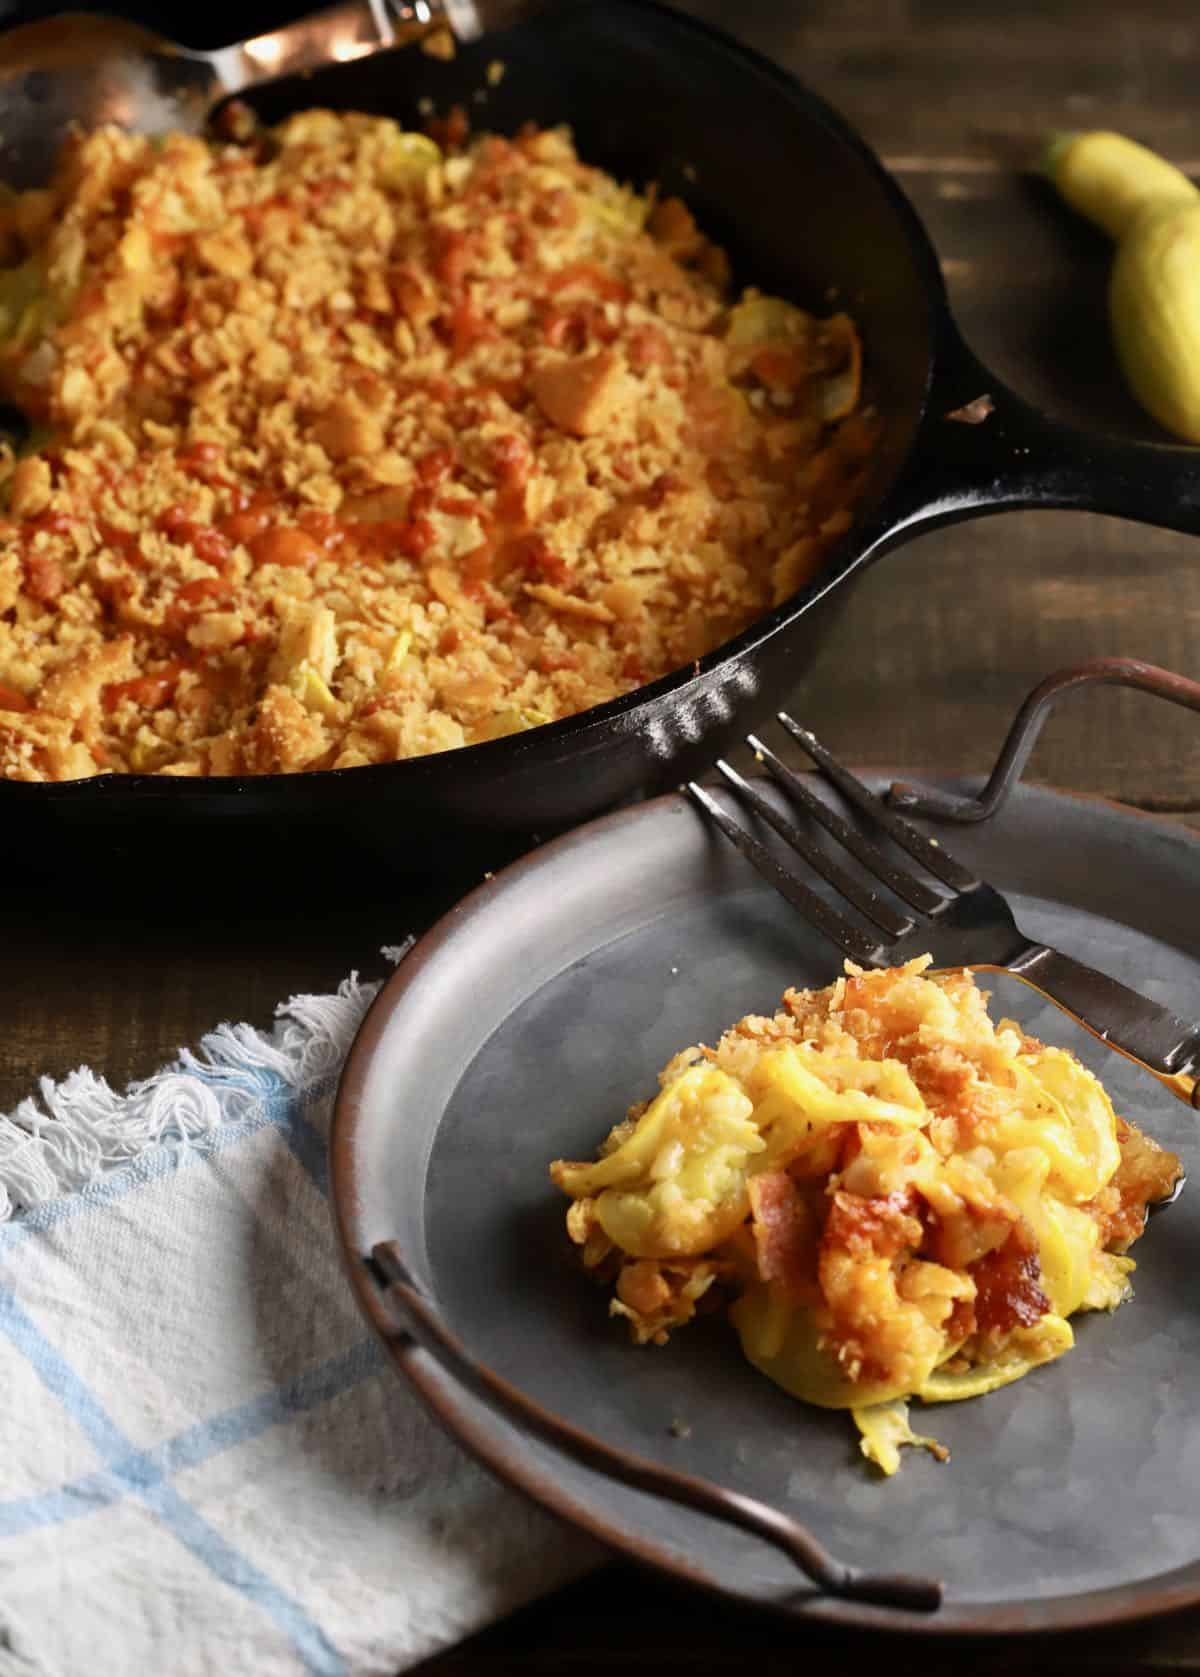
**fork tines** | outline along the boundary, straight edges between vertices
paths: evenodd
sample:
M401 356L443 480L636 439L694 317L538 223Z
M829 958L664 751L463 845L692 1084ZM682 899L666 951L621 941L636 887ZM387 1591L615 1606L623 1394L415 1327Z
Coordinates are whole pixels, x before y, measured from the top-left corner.
M873 933L861 927L819 895L755 833L700 785L691 781L685 789L741 853L818 930L860 966L888 965L890 946L914 930L918 920L899 911L876 890L858 880L807 831L783 813L753 784L722 759L714 765L734 794L830 885L840 898L878 929ZM936 916L956 896L978 885L976 878L936 843L883 803L833 757L812 732L781 711L777 719L840 794L952 893L949 897L890 860L871 839L819 796L755 734L747 735L747 744L770 776L785 792L791 805L825 830L870 876L923 919Z

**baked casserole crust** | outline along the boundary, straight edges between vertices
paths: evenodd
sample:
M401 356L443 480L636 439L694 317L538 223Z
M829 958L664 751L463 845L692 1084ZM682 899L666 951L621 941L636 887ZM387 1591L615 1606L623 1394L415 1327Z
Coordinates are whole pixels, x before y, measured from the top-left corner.
M728 265L679 201L638 194L578 160L565 129L472 139L452 120L430 137L375 116L307 110L249 146L100 130L69 145L50 186L0 205L0 392L34 427L23 446L0 453L0 775L36 782L118 772L221 776L356 767L485 741L583 710L685 665L797 590L850 522L875 434L860 401L860 344L846 314L819 320L777 299L729 292Z

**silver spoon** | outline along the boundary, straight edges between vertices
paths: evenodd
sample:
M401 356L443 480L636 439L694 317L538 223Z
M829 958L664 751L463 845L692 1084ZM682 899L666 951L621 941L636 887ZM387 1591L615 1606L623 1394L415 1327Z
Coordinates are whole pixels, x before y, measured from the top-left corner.
M74 124L86 130L110 123L148 135L173 130L201 132L219 102L267 81L386 51L446 27L463 42L474 40L487 28L503 27L529 8L506 0L389 0L347 0L274 31L206 54L188 50L134 23L101 15L68 13L0 33L0 180L20 190L46 181L67 131Z

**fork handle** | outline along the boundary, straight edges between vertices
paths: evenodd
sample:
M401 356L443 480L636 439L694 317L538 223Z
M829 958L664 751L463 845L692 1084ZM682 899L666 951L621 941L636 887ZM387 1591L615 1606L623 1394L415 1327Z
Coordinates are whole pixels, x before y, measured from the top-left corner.
M1200 1110L1200 1026L1186 1021L1105 974L1045 944L1032 943L1004 967L993 967L989 970L1010 972L1068 1012L1095 1037L1151 1072L1178 1097Z

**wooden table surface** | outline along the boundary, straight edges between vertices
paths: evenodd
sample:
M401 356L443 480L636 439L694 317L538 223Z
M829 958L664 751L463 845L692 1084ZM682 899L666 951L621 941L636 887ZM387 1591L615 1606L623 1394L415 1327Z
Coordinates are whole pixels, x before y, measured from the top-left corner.
M897 174L931 229L967 339L1000 378L1054 413L1147 437L1154 434L1120 389L1104 329L1105 246L1020 171L1046 130L1104 124L1135 134L1200 173L1195 93L1200 72L1200 17L1192 0L1006 0L805 0L692 0L695 9L788 64L855 123ZM848 758L947 774L987 768L1019 699L1046 672L1096 654L1133 654L1200 678L1200 548L1194 540L1081 514L1021 513L932 533L878 566L837 625L794 704ZM381 972L379 947L427 924L466 882L374 881L365 895L317 888L306 909L223 908L201 878L181 878L176 893L139 902L95 884L83 890L29 868L27 889L8 888L1 939L0 1111L12 1104L43 1074L58 1075L85 1060L117 1084L148 1071L220 1019L268 1021L279 997L331 987L349 968ZM427 1677L471 1677L488 1671L606 1673L617 1662L628 1670L792 1670L795 1659L886 1660L890 1670L950 1671L964 1652L914 1641L892 1645L783 1627L615 1565L428 1664ZM1052 723L1031 768L1034 777L1168 811L1200 814L1200 717L1108 689L1073 700ZM1106 1670L1200 1667L1200 1614L1162 1625L1015 1649L976 1648L966 1658L987 1672L1016 1657L1035 1667Z

